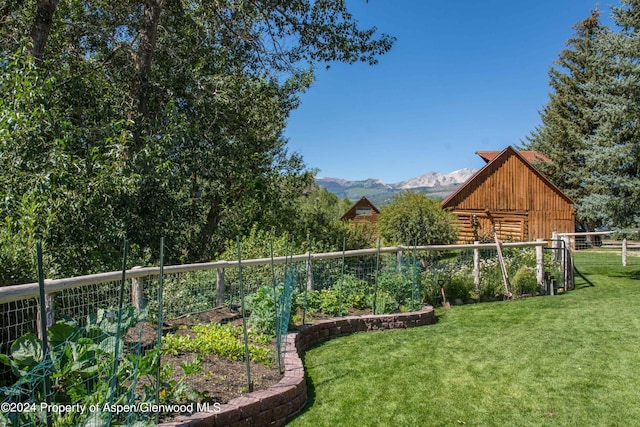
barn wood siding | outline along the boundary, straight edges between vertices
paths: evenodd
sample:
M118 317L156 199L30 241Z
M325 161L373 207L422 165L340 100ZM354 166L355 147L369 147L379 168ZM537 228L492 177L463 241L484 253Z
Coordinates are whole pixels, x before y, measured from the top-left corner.
M378 221L378 215L374 213L372 214L364 214L356 215L351 219L353 223L362 223L364 222L369 223L373 225L376 225Z
M494 225L500 240L507 241L524 241L528 240L529 232L527 213L491 212L491 217L484 211L471 212L465 211L454 211L452 212L457 218L455 225L458 230L459 235L458 240L461 243L468 243L476 240L485 241L493 240L493 235ZM475 220L476 226L474 231L474 222Z
M511 149L507 149L503 154L487 165L474 176L449 199L445 201L444 208L450 208L458 218L456 225L459 230L459 242L469 242L477 237L473 228L472 217L476 214L477 228L480 238L492 236L494 223L500 240L533 240L539 238L551 238L553 231L570 232L574 230L575 212L570 200L538 173L532 166L522 159Z
M366 222L376 226L378 220L378 216L380 212L366 197L363 197L357 201L341 218L342 221L350 221L353 223L361 223ZM357 214L357 208L363 208L370 209L372 213L366 214Z

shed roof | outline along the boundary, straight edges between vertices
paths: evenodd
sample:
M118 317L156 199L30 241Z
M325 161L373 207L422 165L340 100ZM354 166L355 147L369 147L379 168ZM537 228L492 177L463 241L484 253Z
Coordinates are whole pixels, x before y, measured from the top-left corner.
M552 160L543 154L537 151L525 150L519 150L517 151L528 163L533 163L537 161L551 162ZM477 151L476 153L488 163L497 157L502 151Z
M377 214L381 213L380 212L377 207L370 202L367 198L363 196L363 197L354 203L350 209L341 217L341 220L352 218L356 216L356 209L360 207L367 207L371 209L373 213Z

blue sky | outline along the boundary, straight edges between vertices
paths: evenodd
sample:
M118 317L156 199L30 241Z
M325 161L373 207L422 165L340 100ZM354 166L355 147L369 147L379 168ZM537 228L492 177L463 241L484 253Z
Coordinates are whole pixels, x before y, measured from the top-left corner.
M377 66L334 64L327 70L321 64L316 71L316 80L310 89L301 96L301 106L291 114L285 134L290 151L300 152L309 168L320 169L317 175L355 180L378 178L388 183L398 182L430 171L447 172L469 167L478 169L485 163L474 153L479 150L501 150L509 145L518 145L540 122L539 112L549 98L548 70L574 32L573 24L589 16L596 5L596 0L368 0L347 0L347 5L362 27L377 26L378 31L395 36L397 40L391 52L381 57ZM599 1L598 6L605 24L611 26L610 5L618 6L619 1Z

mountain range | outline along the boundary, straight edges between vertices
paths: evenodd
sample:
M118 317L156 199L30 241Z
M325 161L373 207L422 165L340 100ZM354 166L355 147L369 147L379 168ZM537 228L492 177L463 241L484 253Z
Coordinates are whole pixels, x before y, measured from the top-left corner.
M340 198L347 198L354 202L364 196L377 206L382 206L400 192L405 190L420 191L435 199L443 199L474 174L477 170L470 168L465 168L448 173L428 172L420 176L396 183L388 184L378 179L372 178L356 181L351 181L338 178L322 177L316 179L317 184L336 194Z

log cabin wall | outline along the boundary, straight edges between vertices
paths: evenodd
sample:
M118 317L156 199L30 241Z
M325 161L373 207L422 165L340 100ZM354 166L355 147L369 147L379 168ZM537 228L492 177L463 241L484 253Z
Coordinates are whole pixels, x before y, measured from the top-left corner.
M573 232L575 225L575 211L572 201L512 148L508 147L499 155L442 202L442 206L456 215L460 243L493 238L494 225L500 240L513 241L525 241L540 238L551 238L553 231L562 232Z

